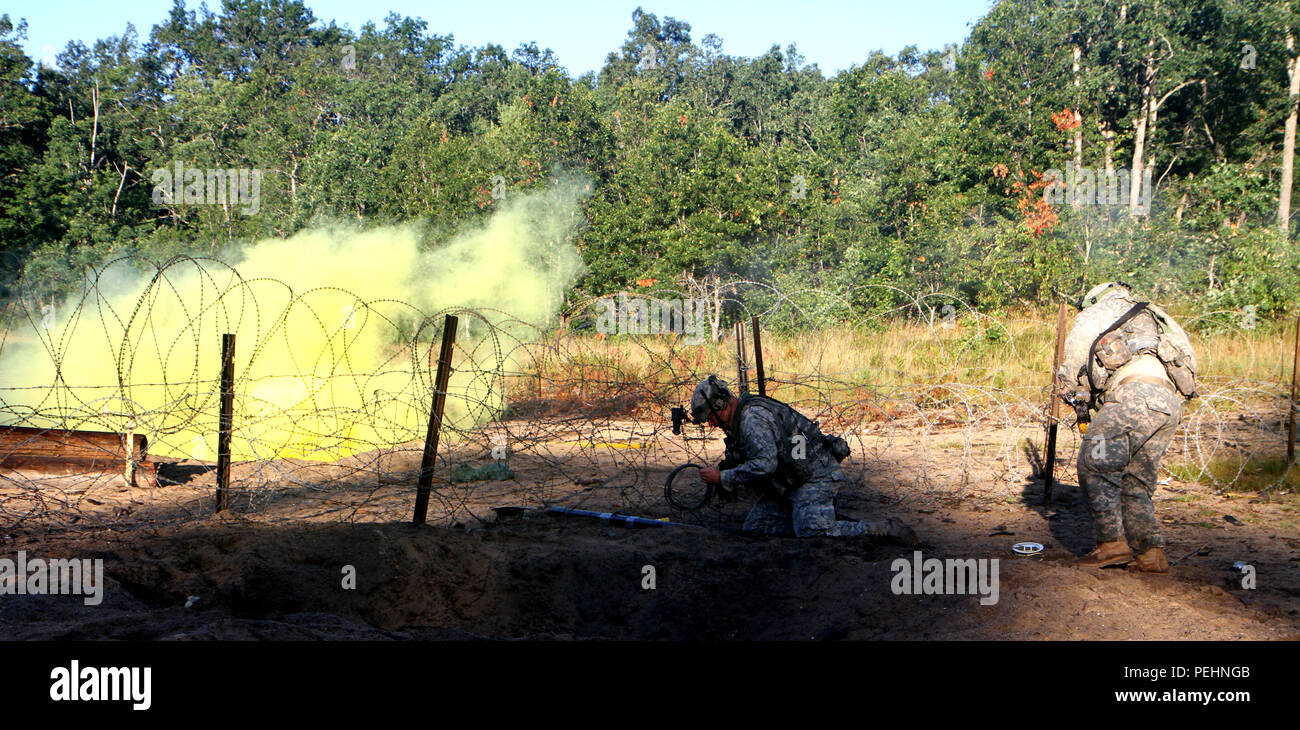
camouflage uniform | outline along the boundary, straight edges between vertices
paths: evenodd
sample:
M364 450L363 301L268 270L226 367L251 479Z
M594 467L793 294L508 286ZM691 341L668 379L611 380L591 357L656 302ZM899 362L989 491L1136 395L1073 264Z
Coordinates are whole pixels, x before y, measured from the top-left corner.
M1164 374L1164 367L1154 355L1143 350L1111 375L1094 359L1089 363L1089 350L1100 335L1134 306L1135 301L1122 289L1107 294L1079 314L1066 341L1064 362L1057 374L1058 385L1064 389L1075 389L1084 399L1091 391L1087 367L1092 369L1093 381L1099 389L1092 406L1101 406L1089 425L1078 455L1078 472L1093 518L1097 543L1126 540L1136 554L1165 545L1152 504L1159 464L1171 442L1181 420L1183 399ZM1154 316L1144 310L1119 329L1128 341L1145 344L1160 333ZM1134 375L1145 376L1142 380L1129 379Z
M821 439L801 437L798 425L799 414L786 405L771 401L756 403L743 396L736 423L727 439L727 456L721 476L722 487L733 492L742 485L755 489L761 496L745 520L743 530L779 535L812 536L862 536L871 534L867 522L837 520L833 500L847 479Z
M696 386L691 399L690 414L692 422L722 425L727 432L725 457L719 465L720 488L734 495L742 485L758 492L760 498L747 517L742 529L776 535L849 537L862 536L914 546L920 544L912 528L894 517L865 521L837 521L833 501L840 488L848 481L837 465L850 451L843 439L823 434L817 425L784 403L761 396L746 394L737 399L716 375L711 375ZM730 425L722 423L721 414L734 404Z
M1106 394L1108 398L1089 426L1078 456L1078 471L1093 516L1096 538L1099 543L1125 539L1137 554L1164 544L1152 502L1159 464L1178 427L1182 411L1181 397L1159 385L1131 381Z

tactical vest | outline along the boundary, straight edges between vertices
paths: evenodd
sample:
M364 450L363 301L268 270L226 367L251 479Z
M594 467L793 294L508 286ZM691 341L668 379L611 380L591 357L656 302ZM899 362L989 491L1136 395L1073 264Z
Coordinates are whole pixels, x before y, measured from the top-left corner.
M747 407L760 407L767 411L778 425L778 441L776 448L778 467L773 476L773 486L784 492L797 488L812 478L825 475L849 454L848 443L836 436L827 436L821 432L818 423L809 419L785 403L765 396L746 393L739 397L734 417L735 429L725 438L726 451L722 468L730 468L749 459L742 448L745 442L742 415Z
M1170 380L1181 395L1188 400L1198 396L1195 353L1185 332L1161 307L1145 302L1138 302L1093 341L1085 366L1094 397L1105 389L1111 376L1134 357L1143 354L1152 354L1161 362Z

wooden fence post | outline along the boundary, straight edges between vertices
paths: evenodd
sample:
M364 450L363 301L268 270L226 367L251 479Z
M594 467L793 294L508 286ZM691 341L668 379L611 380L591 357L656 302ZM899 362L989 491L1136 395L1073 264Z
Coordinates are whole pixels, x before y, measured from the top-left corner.
M458 318L453 315L446 315L434 387L434 396L426 436L417 490L413 524L420 525L426 522L428 504L432 487L433 474L451 367L452 348L454 344L458 322Z
M746 361L745 340L745 326L743 321L735 323L734 329L736 348L737 382L737 394L746 393L749 391L748 373L748 365Z
M222 512L228 505L228 493L230 482L231 450L231 436L233 428L234 366L235 334L222 334L222 362L220 382L220 412L218 446L216 512Z
M1058 309L1057 328L1052 370L1050 374L1049 411L1044 463L1044 506L1049 509L1052 505L1051 496L1054 483L1054 473L1060 399L1055 395L1056 381L1056 374L1061 365L1064 353L1066 312L1066 304L1061 302Z
M1293 359L1293 374L1291 388L1290 410L1288 428L1287 466L1295 463L1295 449L1297 426L1297 410L1300 406L1300 316L1297 316L1297 328Z

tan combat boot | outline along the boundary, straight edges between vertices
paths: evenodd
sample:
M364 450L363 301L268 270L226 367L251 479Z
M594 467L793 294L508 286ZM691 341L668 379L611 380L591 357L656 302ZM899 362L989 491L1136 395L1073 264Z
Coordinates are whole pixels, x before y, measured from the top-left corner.
M1169 573L1169 564L1162 548L1158 547L1153 547L1135 557L1134 564L1141 572L1164 573Z
M1133 561L1133 554L1125 539L1121 539L1116 541L1099 543L1091 553L1078 559L1075 563L1081 567L1098 568L1116 565L1123 565Z

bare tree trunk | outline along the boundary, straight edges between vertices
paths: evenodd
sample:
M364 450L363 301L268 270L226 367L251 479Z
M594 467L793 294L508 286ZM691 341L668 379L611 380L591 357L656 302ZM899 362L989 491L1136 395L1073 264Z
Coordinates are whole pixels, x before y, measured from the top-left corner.
M92 127L92 132L89 169L92 174L90 179L93 183L93 175L96 144L100 100L98 80L96 79L92 94L94 113L94 117Z
M720 295L720 288L718 284L718 278L714 276L709 278L712 285L713 303L713 309L711 321L711 342L716 343L719 341L722 306Z
M1281 183L1277 216L1278 231L1285 235L1289 232L1290 205L1293 182L1293 168L1297 122L1297 97L1300 93L1300 59L1294 54L1295 42L1292 31L1289 27L1285 30L1288 53L1288 68L1289 80L1288 113L1285 125Z
M1083 129L1081 123L1081 114L1079 110L1080 102L1080 62L1082 54L1082 48L1076 43L1073 47L1073 63L1072 67L1075 96L1073 113L1075 122L1073 139L1074 151L1074 163L1076 172L1083 167ZM1076 195L1071 205L1077 208L1082 204Z
M1154 77L1155 73L1153 51L1154 41L1150 41L1145 67L1145 75L1142 91L1141 102L1138 115L1135 121L1134 147L1131 165L1129 201L1129 214L1136 218L1140 213L1139 203L1144 169L1148 126L1152 111Z
M1128 3L1123 3L1120 9L1119 21L1121 25L1126 22ZM1123 41L1122 39L1118 41L1118 49L1122 54L1123 48Z
M1114 165L1113 161L1115 132L1109 121L1104 120L1099 123L1099 130L1104 142L1104 148L1103 167L1107 180L1113 179L1114 173Z
M1113 164L1116 131L1110 119L1099 120L1100 133L1104 141L1104 168L1108 181L1114 179L1114 162ZM1127 14L1127 3L1121 5L1119 16L1119 25L1125 23ZM1119 40L1118 45L1119 52L1123 53L1123 41ZM1108 87L1108 92L1113 93L1115 88L1113 84Z
M1202 112L1201 117L1202 128L1214 150L1216 162L1224 162L1226 159L1222 146L1218 144L1209 127L1208 122ZM1206 80L1202 78L1199 83L1201 88L1201 100L1202 108L1209 108L1210 104Z
M110 217L115 220L116 214L116 208L124 183L126 175L129 169L129 164L124 163L118 188L115 195L112 205Z
M722 309L719 280L716 275L707 276L702 279L696 279L690 271L683 271L682 279L688 291L692 296L709 305L710 342L718 343L720 335L720 324Z

